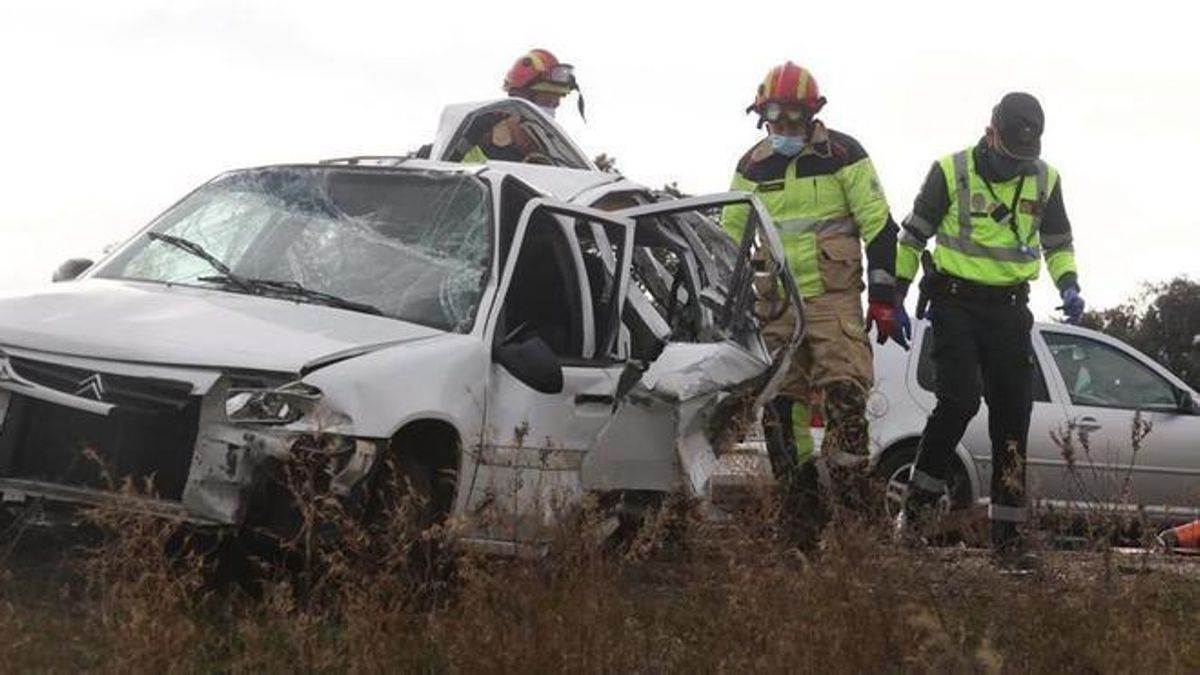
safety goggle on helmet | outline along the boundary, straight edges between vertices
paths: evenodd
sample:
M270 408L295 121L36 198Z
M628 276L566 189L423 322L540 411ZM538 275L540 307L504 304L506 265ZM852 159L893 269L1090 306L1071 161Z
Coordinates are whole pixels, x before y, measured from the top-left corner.
M523 90L539 91L565 95L579 88L575 78L573 65L562 63L548 50L534 49L516 60L505 77L503 88L507 93Z
M801 121L806 116L816 115L827 101L820 94L816 80L807 69L788 61L771 69L758 87L754 102L746 108L746 113L755 112L759 115L759 128L765 122L775 122L785 118L795 121Z

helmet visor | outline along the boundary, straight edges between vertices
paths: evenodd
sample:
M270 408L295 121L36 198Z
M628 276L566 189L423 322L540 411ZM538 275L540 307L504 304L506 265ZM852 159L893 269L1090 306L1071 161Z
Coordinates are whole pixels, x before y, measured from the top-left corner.
M793 105L787 106L776 101L772 101L765 104L762 111L762 116L766 121L774 123L778 122L786 118L789 121L798 123L804 120L806 113L802 107Z
M550 69L545 76L546 80L553 83L568 86L573 86L574 82L574 71L573 66L566 64L558 64Z

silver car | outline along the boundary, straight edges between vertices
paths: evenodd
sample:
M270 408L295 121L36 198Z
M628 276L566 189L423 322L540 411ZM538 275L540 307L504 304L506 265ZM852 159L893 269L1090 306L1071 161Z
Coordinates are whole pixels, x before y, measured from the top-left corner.
M1200 395L1176 376L1125 343L1092 330L1058 324L1037 323L1032 330L1035 361L1034 401L1028 447L1028 485L1034 502L1057 510L1101 510L1107 513L1134 513L1140 509L1152 521L1169 521L1200 517ZM933 337L927 322L916 322L911 352L890 343L875 350L876 387L869 401L875 471L887 479L889 508L898 507L925 422L935 406L936 370L931 356ZM955 477L948 499L956 508L987 501L991 471L991 449L984 403L956 449Z

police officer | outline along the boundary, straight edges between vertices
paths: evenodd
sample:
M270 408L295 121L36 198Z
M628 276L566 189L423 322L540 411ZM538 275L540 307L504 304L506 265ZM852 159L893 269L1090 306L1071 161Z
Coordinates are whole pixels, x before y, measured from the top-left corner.
M760 129L765 123L769 134L749 149L739 161L730 189L755 193L764 203L780 233L788 263L805 302L806 333L774 408L793 449L809 435L807 404L815 399L823 408L826 431L821 455L834 465L864 470L868 454L865 397L873 383L872 353L862 309L864 243L867 257L868 324L877 324L881 345L888 337L906 347L910 326L902 304L897 304L894 271L898 227L893 220L873 164L863 147L849 135L827 128L816 116L826 103L809 71L789 61L771 69L757 90L755 100L746 110L758 114ZM727 206L722 215L722 226L739 241L747 221L748 206ZM763 330L770 349L788 340L795 317L788 313Z
M981 394L988 404L992 458L990 530L994 558L1004 567L1027 568L1037 561L1027 552L1019 526L1026 520L1025 457L1032 402L1032 317L1027 307L1030 282L1038 277L1042 256L1060 293L1067 320L1078 323L1084 309L1077 278L1070 225L1064 207L1058 171L1039 159L1045 118L1038 100L1026 93L1009 93L995 106L984 136L976 145L945 157L933 165L904 225L896 257L900 297L904 296L917 271L918 261L929 238L938 242L921 288L930 299L937 402L924 430L902 511L897 518L897 535L908 544L919 541L947 487L954 449L979 408Z
M561 63L553 53L544 49L532 49L515 61L505 76L502 89L511 97L521 98L532 103L548 116L553 118L563 98L573 91L580 91L571 64ZM469 130L468 136L474 143L460 161L471 163L481 163L490 159L508 161L537 161L538 144L529 137L516 116L504 116L496 120L487 120L477 129ZM583 114L583 101L579 98L579 111Z

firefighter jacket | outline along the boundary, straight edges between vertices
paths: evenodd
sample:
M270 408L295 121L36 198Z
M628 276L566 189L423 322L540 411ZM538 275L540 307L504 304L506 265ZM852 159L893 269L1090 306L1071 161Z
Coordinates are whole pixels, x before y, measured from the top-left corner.
M820 121L814 123L804 149L793 158L774 152L766 138L748 151L740 160L730 189L754 193L764 204L779 231L789 266L803 296L809 298L833 291L848 290L826 272L832 266L819 264L819 260L851 262L858 271L851 287L860 293L863 287L861 275L862 241L867 251L869 300L890 303L894 302L896 238L899 228L891 218L889 207L870 158L860 144L850 136L825 127ZM722 213L722 227L740 241L749 213L748 205L728 205Z

